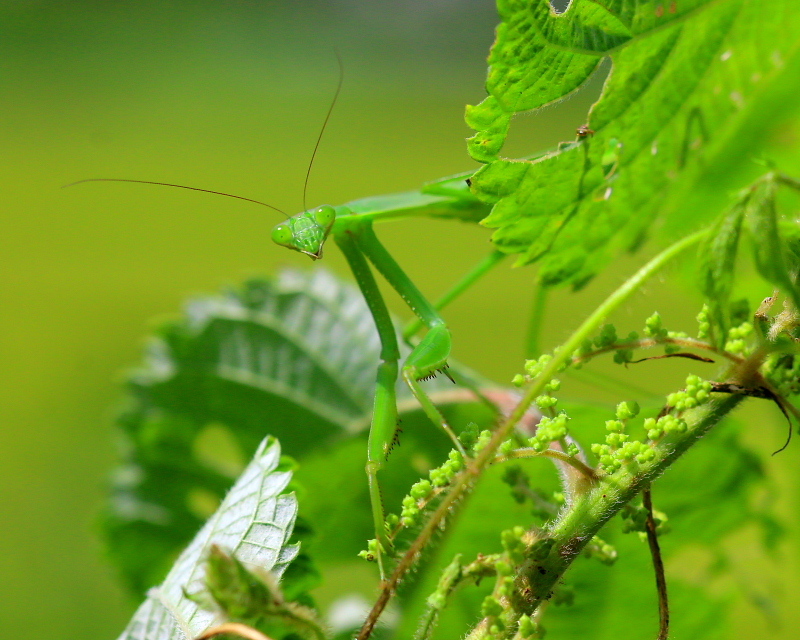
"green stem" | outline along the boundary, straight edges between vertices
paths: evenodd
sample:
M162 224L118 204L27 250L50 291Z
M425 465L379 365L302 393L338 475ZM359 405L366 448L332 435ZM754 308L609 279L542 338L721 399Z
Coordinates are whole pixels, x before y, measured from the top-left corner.
M652 259L613 293L592 313L557 351L538 377L529 387L519 404L502 427L496 433L497 447L523 416L534 399L541 394L545 386L564 364L571 359L573 354L589 336L595 332L606 318L626 301L651 277L669 261L701 240L710 232L707 228L682 239L670 246Z
M689 420L691 427L686 433L674 436L658 445L659 455L653 462L625 469L603 479L588 491L580 495L576 495L572 504L548 529L547 536L552 542L551 549L545 558L526 560L518 577L516 593L526 595L517 597L513 607L520 613L531 613L547 598L565 571L597 532L626 504L703 436L742 401L743 397L738 395L712 401L692 411Z
M547 304L547 296L549 289L540 283L536 288L532 304L526 344L526 353L528 358L534 358L540 356L540 347L539 342L543 320Z

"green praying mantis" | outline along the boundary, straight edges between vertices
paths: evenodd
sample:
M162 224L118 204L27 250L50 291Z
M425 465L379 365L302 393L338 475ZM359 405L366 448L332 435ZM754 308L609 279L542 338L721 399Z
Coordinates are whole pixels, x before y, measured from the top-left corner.
M366 468L372 516L376 534L376 542L368 556L378 562L382 578L386 575L382 557L392 552L393 544L388 535L378 476L396 439L398 424L396 385L400 374L429 419L446 433L459 453L466 458L463 446L442 414L422 387L421 382L441 374L453 380L448 370L451 341L450 331L438 310L454 299L502 259L505 254L494 250L462 278L435 305L427 300L378 239L373 229L374 221L425 216L477 222L488 214L489 208L470 193L468 183L470 172L449 177L424 186L421 190L357 200L342 206L322 205L297 214L276 225L272 232L272 240L279 245L309 256L315 260L320 259L327 239L332 236L344 255L373 317L381 345L372 416L368 439ZM423 324L428 330L400 367L400 352L396 329L372 271L370 262L398 293L419 319L419 323L410 323L402 334L409 341ZM104 181L141 183L175 187L228 196L274 208L268 204L245 197L183 185L141 180L94 178L73 183Z
M486 207L470 196L463 176L456 176L445 182L464 184L462 188L437 185L442 196L432 195L438 188L428 187L429 193L413 192L388 197L362 200L340 207L325 205L298 214L275 226L271 238L279 245L306 254L315 260L321 257L325 242L331 235L344 255L373 317L381 344L372 417L368 440L366 469L377 544L377 558L383 574L382 554L390 552L392 545L387 535L378 477L378 473L387 458L397 432L398 418L395 388L400 374L429 419L443 430L452 441L456 450L466 459L466 454L457 436L419 382L441 374L453 380L448 371L448 360L451 349L451 334L437 307L427 300L378 239L373 229L373 222L381 219L425 215L454 216L466 219L487 213ZM400 367L400 354L395 327L371 269L370 264L386 279L428 330ZM500 260L503 254L494 251L452 289L447 302Z

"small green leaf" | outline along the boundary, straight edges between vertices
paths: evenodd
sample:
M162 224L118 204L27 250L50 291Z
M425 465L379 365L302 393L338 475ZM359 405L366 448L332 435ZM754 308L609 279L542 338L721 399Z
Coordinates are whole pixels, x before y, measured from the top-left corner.
M273 637L284 637L290 633L296 633L305 638L325 639L324 635L313 611L294 602L287 601L274 574L256 569L252 570L234 556L230 555L217 545L211 545L206 566L206 587L202 592L188 595L202 607L218 614L224 622L238 622L257 629Z
M746 205L746 215L752 242L755 264L760 274L768 281L793 300L795 307L800 309L800 295L795 286L788 267L787 248L779 230L775 199L777 185L773 175L769 173L754 186Z
M724 345L729 325L729 303L733 280L735 262L745 209L745 202L741 200L719 218L712 231L701 244L699 251L700 285L716 325L721 331L721 335L716 336L719 346Z

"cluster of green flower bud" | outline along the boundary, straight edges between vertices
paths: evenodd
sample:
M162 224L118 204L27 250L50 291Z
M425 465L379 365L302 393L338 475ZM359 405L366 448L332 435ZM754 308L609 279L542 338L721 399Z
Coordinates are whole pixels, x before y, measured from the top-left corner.
M685 433L688 429L687 423L682 419L671 414L667 414L658 418L649 418L645 419L644 424L648 439L654 441L658 440L668 433Z
M698 313L696 317L698 324L698 330L697 335L698 339L705 340L711 337L711 332L710 309L705 303Z
M519 638L519 640L537 640L545 637L545 630L540 624L532 620L527 614L523 614L520 618L518 624L518 630L515 639Z
M466 451L473 448L474 445L477 441L481 432L479 426L474 422L470 422L461 432L458 436L459 441L461 442Z
M674 331L670 331L664 328L662 319L659 313L657 311L645 321L645 327L644 332L645 336L657 341L678 340L686 339L690 336L684 332ZM678 345L668 343L664 345L665 353L668 354L679 352L682 348Z
M461 454L455 450L451 450L447 460L439 467L429 470L429 479L423 479L412 485L408 495L403 498L401 513L398 521L396 516L387 516L387 524L393 526L398 523L405 527L413 526L417 521L421 512L427 501L433 494L435 489L447 486L458 472L463 469L464 463Z
M546 353L535 359L525 361L525 373L515 375L511 383L518 387L537 378L548 364L552 361L553 355ZM553 382L552 380L548 385L548 390L557 390L561 384L557 382L555 387L550 386ZM567 365L560 366L559 371L564 370Z
M500 600L508 601L512 595L514 587L513 568L524 560L526 546L524 540L525 530L520 526L501 532L501 541L504 551L494 563L497 580L493 593L484 598L481 605L481 613L483 617L492 619L488 630L487 637L499 638L505 637L506 623L503 618L506 608Z
M595 535L590 542L586 546L584 550L585 557L590 558L594 558L606 565L613 565L618 556L616 548Z
M667 339L678 340L684 340L689 338L688 334L684 332L678 331L667 331ZM666 343L664 347L665 354L670 354L679 352L683 348L679 345Z
M640 409L638 404L634 402L622 402L617 406L616 419L606 421L605 425L608 432L604 443L596 443L591 445L591 451L598 456L599 465L606 473L613 473L627 464L635 462L642 464L652 461L657 453L647 444L636 440L630 440L630 436L625 431L627 422L638 415Z
M368 561L373 562L378 556L380 552L380 542L376 539L370 539L367 543L367 549L363 550L358 553L358 557L362 558Z
M599 335L593 340L587 338L572 356L576 359L584 359L589 355L595 351L606 350L613 346L617 346L614 356L614 363L623 364L631 361L633 357L633 349L636 345L635 344L640 338L638 333L634 331L630 332L626 338L618 338L614 325L606 324L601 329ZM625 345L630 345L630 348L626 348Z
M747 350L747 343L746 339L753 331L753 325L746 321L741 324L729 330L727 340L725 346L725 350L736 355L743 355Z
M784 397L789 397L795 395L800 394L800 358L791 355L783 354L775 354L766 362L763 368L763 373Z
M567 436L568 432L567 423L569 419L566 413L562 412L552 418L545 416L540 419L535 435L528 439L528 445L537 452L543 452L548 448L551 442L561 440Z
M484 598L481 607L481 615L484 617L495 617L500 616L503 612L503 607L499 600L493 595L489 595Z
M712 385L709 381L705 381L696 375L692 374L686 377L686 386L684 390L672 393L667 396L667 405L679 412L699 406L709 401Z
M621 510L620 515L623 520L623 524L622 529L624 533L639 532L644 539L646 532L646 524L648 516L647 509L643 506L636 506L628 504ZM668 533L670 529L667 523L668 519L665 513L653 508L653 518L656 525L656 531L657 535L662 535Z
M484 430L479 433L477 438L475 442L472 446L473 453L477 454L487 446L491 439L493 433L489 430Z
M639 334L633 330L626 338L622 339L618 337L614 325L607 324L602 327L599 335L594 341L594 347L598 349L606 349L614 345L621 345L633 343L639 340ZM614 359L614 363L623 364L631 361L633 357L633 348L620 348L615 350Z
M658 312L655 312L645 320L644 335L649 338L659 340L666 338L668 332L663 326L662 318Z
M516 526L513 528L501 532L501 543L505 552L512 563L517 564L523 561L525 557L526 544L524 540L525 530L522 526Z

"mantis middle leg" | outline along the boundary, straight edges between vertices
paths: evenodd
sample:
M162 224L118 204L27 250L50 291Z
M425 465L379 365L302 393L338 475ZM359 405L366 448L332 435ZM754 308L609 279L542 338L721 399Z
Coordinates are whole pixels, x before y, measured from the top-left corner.
M431 421L440 426L451 439L456 449L466 458L465 452L460 442L443 416L420 385L419 381L434 377L437 373L442 373L452 380L447 371L447 362L451 349L451 335L444 321L435 308L421 293L374 234L371 221L365 220L355 224L346 231L352 235L358 247L399 294L409 307L428 328L428 332L412 350L402 368L402 375L412 392ZM393 339L396 344L396 338L393 333Z
M366 470L368 477L371 506L379 549L389 552L393 546L387 535L383 505L378 480L378 473L387 458L395 439L397 428L397 413L395 385L399 372L399 351L396 332L384 300L367 261L367 257L428 327L428 332L407 358L402 368L403 377L428 417L445 431L461 454L466 457L463 447L444 418L418 382L440 372L449 376L446 372L451 343L450 334L442 318L418 290L374 235L370 221L354 221L335 230L334 237L346 258L373 317L381 343L380 362L378 366L373 413L369 436ZM384 572L380 551L377 558L382 576Z

